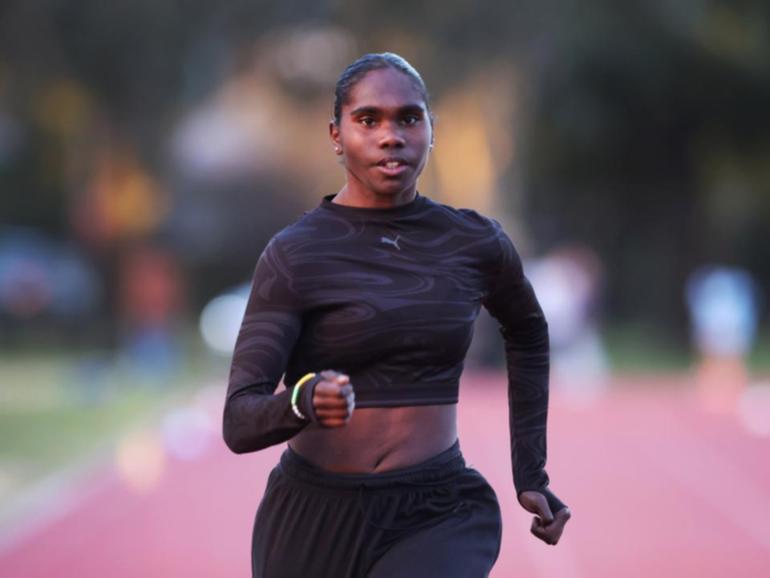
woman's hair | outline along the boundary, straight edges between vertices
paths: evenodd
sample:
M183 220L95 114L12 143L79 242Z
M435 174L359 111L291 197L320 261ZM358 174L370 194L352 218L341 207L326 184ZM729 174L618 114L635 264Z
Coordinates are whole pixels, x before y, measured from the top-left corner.
M412 81L424 100L426 107L429 111L429 101L427 89L422 78L415 68L399 55L389 52L382 53L370 53L362 56L348 66L343 72L336 83L333 116L335 124L340 125L342 106L347 103L350 91L368 72L379 69L392 68L404 74Z

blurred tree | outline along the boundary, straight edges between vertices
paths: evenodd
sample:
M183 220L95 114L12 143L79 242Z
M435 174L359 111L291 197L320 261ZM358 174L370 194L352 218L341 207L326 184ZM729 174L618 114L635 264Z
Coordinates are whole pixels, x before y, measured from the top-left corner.
M137 1L129 3L39 0L4 2L0 12L0 223L34 224L64 237L72 234L66 215L94 176L96 161L105 150L131 150L136 173L171 193L170 220L178 219L180 202L203 208L194 215L212 214L213 200L234 204L233 239L246 231L248 247L262 243L298 206L285 203L285 190L298 187L278 161L267 171L219 184L180 178L169 154L169 136L184 118L254 64L254 52L273 67L272 103L281 100L282 107L265 108L280 130L288 130L287 111L296 111L292 134L324 133L324 126L303 127L309 109L331 101L331 82L311 84L276 72L287 60L277 52L283 35L329 24L348 31L358 52L388 50L402 52L422 70L438 99L449 94L447 110L467 110L483 120L464 119L463 130L488 145L493 170L487 190L509 191L509 207L524 214L518 220L542 250L569 240L583 240L605 258L610 312L615 320L643 320L680 331L685 323L681 292L685 276L700 263L715 261L746 267L770 286L770 234L765 224L770 216L770 119L765 105L770 99L770 5L760 0L728 2L709 0L556 1L476 2L461 0L392 1L350 0L236 1L220 4L195 0ZM254 251L234 251L230 241L219 246L191 276L192 286L201 279L199 300L235 280L253 261ZM502 121L515 138L511 154L499 155L494 145L507 139L483 140ZM319 172L317 196L331 180ZM253 223L247 216L258 206L267 207ZM494 105L494 99L516 99L515 105ZM303 169L311 176L318 164L311 159ZM303 167L298 152L290 164ZM475 132L481 122L486 126L484 135ZM159 234L150 226L144 235ZM484 80L496 75L505 81Z
M770 238L765 224L770 216L770 172L760 160L770 153L770 115L765 104L770 98L770 9L762 2L721 3L701 1L678 5L643 2L626 3L596 2L600 15L575 5L563 18L568 24L553 42L548 59L534 71L528 127L522 133L526 156L523 162L534 236L546 245L574 238L589 239L608 262L612 315L617 319L645 321L682 329L685 323L681 289L688 274L701 263L715 261L748 267L768 285L767 255Z

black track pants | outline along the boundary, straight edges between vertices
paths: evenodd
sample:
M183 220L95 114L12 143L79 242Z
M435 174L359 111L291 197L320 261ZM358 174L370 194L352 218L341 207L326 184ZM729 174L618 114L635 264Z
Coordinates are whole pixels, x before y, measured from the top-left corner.
M266 490L256 516L252 546L252 570L254 578L481 578L487 576L499 553L501 533L501 520L499 506L493 489L477 471L466 466L457 441L451 448L420 464L379 474L336 474L315 467L288 448L278 464L270 474Z

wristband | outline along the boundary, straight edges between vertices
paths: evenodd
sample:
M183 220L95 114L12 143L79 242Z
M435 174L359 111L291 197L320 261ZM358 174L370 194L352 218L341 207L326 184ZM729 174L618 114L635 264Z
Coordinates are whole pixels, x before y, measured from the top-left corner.
M299 419L306 420L310 419L301 412L297 404L301 387L310 380L316 377L316 373L312 372L306 374L301 378L297 382L293 388L291 396L291 408L293 412Z
M546 498L549 507L551 511L554 515L559 511L567 507L547 486L541 489L531 490L542 494ZM522 492L518 492L518 496L522 493L527 490L522 490Z

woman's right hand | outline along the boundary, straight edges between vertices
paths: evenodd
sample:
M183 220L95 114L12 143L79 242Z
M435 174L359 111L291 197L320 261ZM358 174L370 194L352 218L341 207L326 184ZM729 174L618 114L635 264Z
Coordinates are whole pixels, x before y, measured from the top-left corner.
M341 427L346 425L352 416L355 405L355 396L349 376L332 370L325 370L320 373L322 379L315 385L312 401L314 410L318 423L323 427Z

